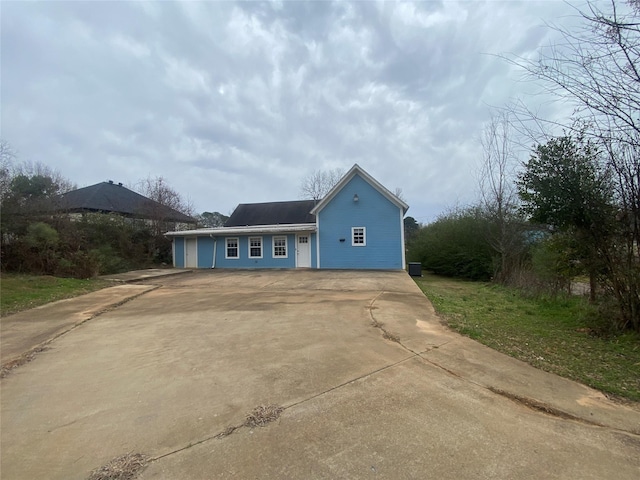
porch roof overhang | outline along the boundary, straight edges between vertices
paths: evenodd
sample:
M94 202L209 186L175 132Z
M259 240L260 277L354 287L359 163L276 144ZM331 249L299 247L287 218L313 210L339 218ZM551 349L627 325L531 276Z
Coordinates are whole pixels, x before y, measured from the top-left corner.
M174 231L165 233L166 237L187 236L210 236L214 237L219 236L245 235L256 234L285 233L311 232L315 232L317 228L315 223L307 224L289 224L267 225L257 225L237 227L230 227L208 228L192 230Z

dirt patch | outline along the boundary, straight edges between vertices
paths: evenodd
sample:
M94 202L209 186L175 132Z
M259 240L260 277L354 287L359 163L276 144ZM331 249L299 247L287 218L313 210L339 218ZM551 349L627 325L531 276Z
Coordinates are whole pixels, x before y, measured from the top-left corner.
M41 352L47 350L46 342L45 344L34 348L26 352L16 359L6 363L0 368L0 379L4 378L11 373L12 370L25 364L30 362L35 359L36 355Z
M400 343L400 337L395 334L390 332L384 328L384 323L378 321L371 315L372 320L371 321L371 325L375 328L379 329L382 333L384 339L398 343Z
M255 408L252 412L247 415L244 426L251 427L262 427L278 419L284 410L284 408L280 406L271 404L272 405L262 405Z
M127 453L127 454L114 458L106 464L99 468L91 472L87 480L132 480L146 467L149 461L149 457L139 453Z
M399 336L389 332L385 330L383 330L383 338L397 343L400 343L400 339Z
M556 417L564 419L571 420L598 426L603 426L595 422L591 422L585 419L575 416L544 403L530 398L520 396L492 387L487 388L494 393L498 394L523 405L533 410L537 411Z

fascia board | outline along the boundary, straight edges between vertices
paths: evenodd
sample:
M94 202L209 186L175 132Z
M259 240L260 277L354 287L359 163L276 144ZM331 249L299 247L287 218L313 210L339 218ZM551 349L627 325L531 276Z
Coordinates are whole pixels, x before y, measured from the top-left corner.
M245 226L241 227L226 227L167 232L163 235L170 237L179 236L217 236L240 235L252 234L285 233L308 232L312 232L316 231L316 224L292 224L270 225Z

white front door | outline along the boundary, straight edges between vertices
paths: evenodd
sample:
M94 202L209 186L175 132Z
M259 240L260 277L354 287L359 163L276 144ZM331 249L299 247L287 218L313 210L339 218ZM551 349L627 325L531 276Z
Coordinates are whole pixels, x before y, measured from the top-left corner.
M296 267L309 268L311 267L311 255L310 234L301 234L296 237L297 248L296 249Z
M185 268L197 268L197 238L186 238L185 255Z

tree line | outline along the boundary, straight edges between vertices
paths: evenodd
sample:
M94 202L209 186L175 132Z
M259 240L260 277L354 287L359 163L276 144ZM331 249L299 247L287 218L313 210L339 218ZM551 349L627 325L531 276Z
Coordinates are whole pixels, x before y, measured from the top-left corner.
M144 219L128 218L118 214L86 213L76 217L52 212L60 195L75 189L75 185L59 172L39 163L20 162L8 142L2 141L0 145L0 262L2 271L77 277L83 278L141 268L172 264L171 241L164 236L164 232L175 229L175 224L165 220L160 213ZM195 218L202 227L221 227L228 217L218 212L206 212L194 216L193 206L168 184L164 177L150 177L137 181L133 189L158 203Z
M496 282L558 293L569 290L573 279L581 274L588 279L591 301L614 305L605 312L613 326L640 331L640 1L623 2L612 0L606 12L588 2L586 10L576 12L583 20L582 26L569 30L558 29L563 39L562 45L542 49L537 60L503 57L507 61L522 68L529 78L544 85L545 92L574 107L572 116L564 121L544 119L518 101L495 111L481 138L482 166L479 175L480 198L475 205L446 212L434 222L420 229L409 242L409 258L438 273ZM519 151L529 141L528 159L520 162Z

